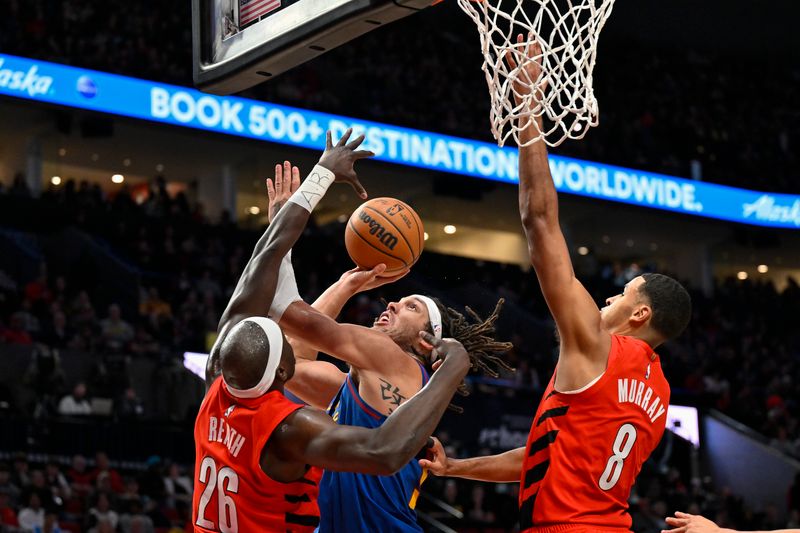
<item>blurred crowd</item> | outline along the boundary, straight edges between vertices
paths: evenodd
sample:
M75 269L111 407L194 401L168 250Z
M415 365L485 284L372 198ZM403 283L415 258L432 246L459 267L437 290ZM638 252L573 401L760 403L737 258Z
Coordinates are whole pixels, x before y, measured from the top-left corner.
M760 190L799 193L800 189L792 178L800 169L796 155L800 120L795 108L800 77L796 61L786 60L778 49L768 57L650 46L631 46L627 39L608 33L600 46L594 85L600 104L600 125L582 141L566 143L555 152L607 163ZM247 96L340 114L490 141L488 100L477 33L470 20L460 12L454 2L446 2L422 14L402 20L342 46L263 85L246 92ZM12 0L0 4L0 52L9 53L189 86L192 82L190 3L168 4L138 1L122 4L90 2L83 0L38 0L31 2Z
M144 464L127 464L122 467L116 466L104 452L98 452L92 461L79 454L70 459L56 456L31 458L21 453L10 457L8 462L0 462L0 531L11 533L81 533L180 533L191 531L191 501L193 488L191 478L180 465L163 461L158 457L152 457Z

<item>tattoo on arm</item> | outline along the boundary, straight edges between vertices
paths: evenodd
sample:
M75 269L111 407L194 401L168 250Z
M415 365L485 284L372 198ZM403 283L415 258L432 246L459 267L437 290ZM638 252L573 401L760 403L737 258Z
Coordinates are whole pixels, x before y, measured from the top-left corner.
M390 415L397 406L407 399L405 396L401 395L398 387L394 386L386 380L379 378L381 382L381 395L383 400L389 400L389 403L396 407L389 409Z

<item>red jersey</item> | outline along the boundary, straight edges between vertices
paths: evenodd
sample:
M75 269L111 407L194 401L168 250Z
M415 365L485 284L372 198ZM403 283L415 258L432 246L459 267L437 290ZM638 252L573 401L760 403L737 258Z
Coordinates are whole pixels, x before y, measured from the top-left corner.
M303 406L289 401L281 392L274 391L253 399L236 398L229 394L221 376L212 384L200 408L195 424L194 432L196 455L193 502L193 523L195 533L312 532L319 523L318 484L323 471L312 466L301 480L290 483L277 482L264 473L260 465L261 453L274 430L287 416Z
M522 532L561 531L629 531L632 521L628 511L627 499L642 465L658 444L665 429L670 388L661 368L659 358L646 343L633 337L613 335L606 371L595 381L577 392L561 393L554 390L555 373L551 379L536 413L527 442L520 487L520 524Z

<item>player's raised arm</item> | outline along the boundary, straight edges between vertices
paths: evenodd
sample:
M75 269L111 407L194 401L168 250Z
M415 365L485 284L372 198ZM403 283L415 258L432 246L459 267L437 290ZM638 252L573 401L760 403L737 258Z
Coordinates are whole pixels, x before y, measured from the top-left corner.
M371 429L359 427L337 425L323 412L310 409L302 409L289 416L273 435L268 444L269 449L280 460L310 464L337 471L354 471L371 474L388 475L400 469L420 451L439 422L457 388L470 368L469 356L461 344L451 339L438 340L427 332L421 332L422 337L433 349L433 357L445 359L426 385L413 397L395 410L380 427Z
M324 352L358 368L368 370L379 370L387 374L398 372L411 372L418 373L418 365L413 358L406 356L406 352L388 336L378 331L358 325L338 323L334 320L303 301L296 301L287 308L280 321L280 327L293 338L301 338L306 345L314 350Z
M599 310L592 298L575 276L568 249L559 221L557 192L550 172L547 150L543 140L519 149L519 209L528 244L530 258L537 275L545 299L557 325L562 343L558 385L579 388L604 371L610 344L610 335L602 330ZM533 81L542 75L541 67L532 61L528 61L523 74ZM521 133L521 140L525 141L539 135L532 121ZM533 44L524 51L531 58L542 54L538 44ZM514 92L521 95L530 90L525 84L515 83ZM513 69L517 63L512 53L506 58ZM546 85L539 90L539 99L543 99ZM537 118L540 129L542 118ZM518 42L522 43L522 36L518 36Z
M419 460L420 466L436 476L461 478L487 482L503 483L508 482L518 482L521 476L525 447L516 448L500 454L462 459L448 458L440 440L433 438L433 445L429 451L431 458Z
M300 187L276 216L256 245L254 251L241 276L220 321L218 329L218 340L210 355L206 369L206 384L210 384L220 373L217 348L231 327L248 316L263 316L272 304L277 286L279 266L283 258L302 234L311 212L333 182L345 182L351 184L362 199L367 196L352 166L357 160L374 155L370 152L357 150L364 138L363 134L347 143L352 130L348 130L335 146L328 131L326 147L318 163Z

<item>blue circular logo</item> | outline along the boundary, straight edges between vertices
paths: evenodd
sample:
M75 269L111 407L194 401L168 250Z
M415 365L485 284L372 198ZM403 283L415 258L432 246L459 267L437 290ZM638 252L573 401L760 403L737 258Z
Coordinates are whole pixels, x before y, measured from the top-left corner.
M77 82L77 91L83 96L87 98L93 98L97 93L97 89L96 85L93 80L89 77L84 75L79 78Z

